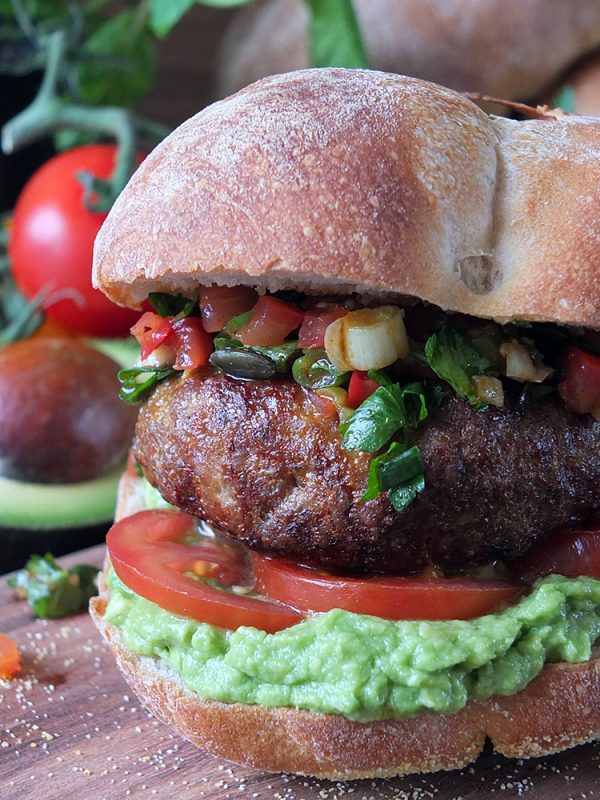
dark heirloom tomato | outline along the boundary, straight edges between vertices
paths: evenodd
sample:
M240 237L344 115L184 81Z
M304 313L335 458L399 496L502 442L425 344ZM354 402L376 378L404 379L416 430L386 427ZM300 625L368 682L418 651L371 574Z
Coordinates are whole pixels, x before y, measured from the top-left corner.
M48 318L70 330L98 336L125 336L137 316L136 312L115 305L91 284L93 242L107 214L88 211L83 204L83 188L76 176L78 172L87 171L102 179L108 178L113 169L116 149L114 145L100 144L73 148L50 159L28 180L17 201L10 234L9 253L12 270L17 284L30 301L43 290L49 292L46 313Z
M272 346L282 344L289 333L301 326L304 318L304 313L292 305L275 297L269 296L261 296L253 308L250 320L238 331L237 335L243 344L247 346Z
M568 577L586 576L600 580L600 523L592 527L571 529L559 532L542 540L524 555L513 563L513 571L528 583L546 575L559 574Z
M199 302L203 326L207 332L217 332L223 329L227 322L237 316L251 309L257 301L257 294L255 290L247 286L228 287L220 286L201 287Z
M574 347L570 347L566 352L564 359L565 378L558 386L558 391L568 407L575 412L583 414L597 409L600 414L600 357L596 356Z
M229 586L240 579L240 570L233 549L208 542L196 545L183 544L184 539L192 532L193 517L181 512L166 510L140 511L114 524L107 535L107 548L117 576L133 591L170 612L229 629L235 629L241 626L252 626L272 633L301 621L303 615L293 609L281 604L254 598L215 588L184 573L198 573L198 563L205 575Z
M362 577L338 576L311 568L306 568L278 559L252 554L257 590L269 597L291 605L302 611L324 612L336 608L362 614L372 615L392 620L412 619L433 620L469 619L496 611L499 607L515 599L523 588L507 582L429 577L404 577L378 576Z

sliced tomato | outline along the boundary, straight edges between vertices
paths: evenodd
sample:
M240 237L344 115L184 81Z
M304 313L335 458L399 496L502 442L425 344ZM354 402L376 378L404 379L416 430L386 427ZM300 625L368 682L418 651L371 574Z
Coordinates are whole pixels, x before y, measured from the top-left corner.
M247 286L226 287L217 285L201 288L199 301L203 327L207 332L216 332L222 330L229 320L253 308L257 301L257 294L255 290Z
M107 535L107 547L115 572L128 588L170 612L232 630L242 626L252 626L272 633L295 624L304 617L301 613L283 604L258 599L215 588L186 574L198 571L198 563L203 566L202 574L207 574L225 585L231 585L240 579L240 566L232 549L210 543L195 545L183 544L192 531L193 517L182 512L166 510L140 511L114 524ZM206 564L214 565L214 569L203 570Z
M392 620L411 619L443 620L458 619L471 619L494 611L514 599L523 591L522 587L507 582L436 578L371 576L367 577L339 576L318 570L299 566L283 560L253 554L253 566L255 573L257 590L269 597L304 611L324 612L337 608L361 614L372 615Z
M172 331L172 316L163 317L151 311L145 311L138 321L131 327L131 333L137 340L141 350L141 359L144 360L158 347L163 344Z
M327 327L338 318L347 315L348 310L340 306L336 305L326 310L312 309L306 313L298 334L299 345L300 349L320 348L324 347L324 338Z
M304 317L304 313L293 305L275 297L265 295L260 297L252 310L252 315L250 319L237 333L238 338L245 346L273 346L281 344L285 341L286 336L302 324Z
M11 678L20 668L20 658L18 648L16 642L4 634L0 633L0 678Z
M513 562L513 572L525 581L530 582L549 574L558 574L567 577L590 577L600 580L600 524L590 527L565 530L539 540L537 544L524 555Z
M175 369L194 369L208 364L210 354L213 352L213 341L211 335L205 331L199 317L186 317L172 322L171 331L165 342L175 350L176 359L173 365Z
M369 377L367 372L354 370L352 373L348 387L347 402L348 406L355 409L359 406L381 385L376 381Z
M566 352L564 359L565 377L563 381L558 384L558 391L568 407L577 413L583 414L596 409L600 410L600 357L593 355L575 347L570 347Z

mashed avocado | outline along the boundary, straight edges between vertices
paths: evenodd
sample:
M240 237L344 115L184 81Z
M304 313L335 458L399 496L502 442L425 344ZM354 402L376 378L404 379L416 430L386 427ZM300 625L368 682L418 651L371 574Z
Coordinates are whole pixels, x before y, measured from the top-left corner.
M541 670L546 661L581 662L589 659L594 641L600 636L600 581L589 578L569 579L554 575L539 582L520 602L498 613L467 621L392 621L336 610L315 616L295 626L271 635L247 626L231 632L171 614L127 589L111 570L109 581L112 590L105 620L120 629L125 645L138 655L156 657L179 674L188 688L207 699L273 706L288 706L338 714L357 720L406 717L426 711L449 713L462 709L468 699L513 694L527 685Z

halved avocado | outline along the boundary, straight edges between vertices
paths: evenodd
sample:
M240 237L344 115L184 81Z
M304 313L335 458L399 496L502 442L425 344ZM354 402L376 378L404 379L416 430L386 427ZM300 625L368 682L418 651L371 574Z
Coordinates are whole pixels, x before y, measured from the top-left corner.
M21 567L32 552L51 552L55 555L101 542L113 518L115 506L118 481L122 472L121 468L97 479L71 484L41 484L25 482L0 477L0 573Z

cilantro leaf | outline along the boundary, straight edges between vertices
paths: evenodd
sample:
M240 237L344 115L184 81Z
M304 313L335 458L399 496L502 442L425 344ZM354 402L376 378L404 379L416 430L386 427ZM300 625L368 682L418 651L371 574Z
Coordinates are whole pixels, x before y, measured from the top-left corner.
M480 410L487 407L474 392L472 380L475 375L481 375L490 374L491 363L489 359L476 350L463 335L446 324L439 332L434 334L426 341L424 351L427 362L431 368L440 378L448 383L459 396L469 400L469 402Z
M36 616L42 618L59 618L84 609L87 605L88 601L97 591L95 580L98 573L97 567L86 565L78 565L67 571L59 565L50 553L44 556L36 555L31 556L24 568L8 581L9 586L16 589L18 594L26 598Z

